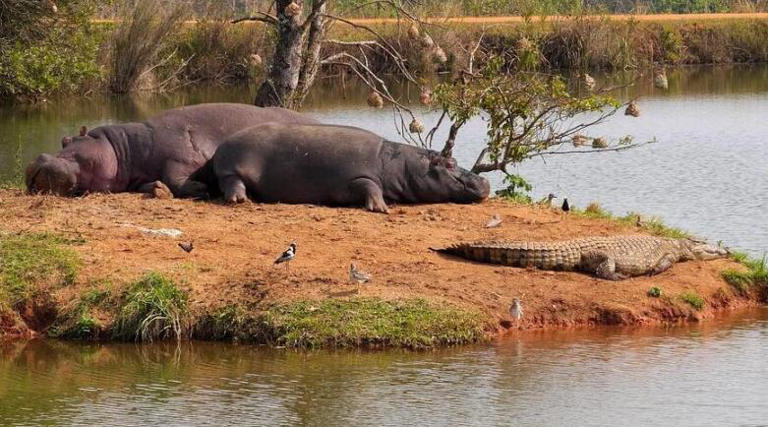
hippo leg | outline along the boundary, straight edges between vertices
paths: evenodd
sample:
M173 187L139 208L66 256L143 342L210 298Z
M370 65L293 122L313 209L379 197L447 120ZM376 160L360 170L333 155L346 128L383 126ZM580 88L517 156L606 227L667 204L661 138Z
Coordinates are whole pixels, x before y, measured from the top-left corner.
M365 208L373 212L389 213L388 208L384 200L381 188L373 180L366 178L359 178L352 181L350 185L351 190L359 195L361 199L364 199Z
M220 179L219 185L224 194L224 199L226 203L241 203L247 201L246 186L240 177L235 175L231 175Z
M190 179L191 174L186 166L178 163L172 163L167 165L164 172L162 181L167 185L176 197L184 198L203 199L208 199L208 186L204 183Z

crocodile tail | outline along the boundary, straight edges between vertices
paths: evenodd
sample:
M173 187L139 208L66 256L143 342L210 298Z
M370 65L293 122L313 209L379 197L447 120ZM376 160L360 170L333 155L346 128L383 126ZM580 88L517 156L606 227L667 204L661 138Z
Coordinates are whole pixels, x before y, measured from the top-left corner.
M489 248L476 246L466 243L460 243L458 244L454 244L450 246L442 248L429 248L432 250L441 253L480 262L491 263L490 251Z

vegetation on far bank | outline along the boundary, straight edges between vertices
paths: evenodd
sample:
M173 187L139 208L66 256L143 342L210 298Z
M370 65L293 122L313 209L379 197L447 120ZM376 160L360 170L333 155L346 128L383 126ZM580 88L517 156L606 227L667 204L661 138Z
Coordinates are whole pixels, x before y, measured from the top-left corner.
M96 2L89 0L58 1L55 14L50 6L4 15L0 39L0 100L36 100L57 92L83 93L94 90L165 90L206 81L228 84L254 81L264 76L275 44L274 32L264 24L248 25L229 23L231 15L222 6L136 15L139 26L130 31L119 24L93 24L89 19L97 14ZM486 55L504 57L505 68L511 71L523 66L540 70L619 70L685 64L747 63L768 61L768 22L749 20L698 23L692 22L658 23L611 21L609 14L601 19L586 19L577 14L571 19L543 23L534 18L522 24L485 27L459 24L444 24L429 29L435 45L443 48L448 59L438 64L424 58L408 36L408 24L373 26L387 44L402 51L410 72L424 76L435 71L457 72L467 54L466 47L479 40ZM374 72L398 74L398 65L376 48L369 53L370 65ZM329 38L347 42L371 39L366 30L335 26L328 34ZM357 47L328 42L322 49L330 53L345 52L360 56ZM723 10L724 1L696 2L695 10ZM320 68L321 75L335 75L343 71L329 63ZM181 18L195 16L201 20L194 25L176 25ZM678 10L671 2L654 2L664 10ZM354 8L339 2L336 8L354 15ZM115 8L129 18L139 10ZM445 14L439 10L431 11L418 10L424 16ZM476 65L482 65L486 59L478 56ZM461 7L476 10L468 1ZM422 7L438 7L427 1ZM161 27L154 25L156 21L166 23ZM26 0L15 0L21 7Z

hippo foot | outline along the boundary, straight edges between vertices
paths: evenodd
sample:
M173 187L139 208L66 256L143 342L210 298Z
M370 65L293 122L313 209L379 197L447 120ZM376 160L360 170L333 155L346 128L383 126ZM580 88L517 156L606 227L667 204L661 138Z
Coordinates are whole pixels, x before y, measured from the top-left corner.
M150 197L160 199L173 199L174 197L172 192L162 181L156 181L152 183L150 188L147 194Z
M237 203L244 203L247 199L245 184L237 177L229 177L223 180L224 199L226 203L234 204Z

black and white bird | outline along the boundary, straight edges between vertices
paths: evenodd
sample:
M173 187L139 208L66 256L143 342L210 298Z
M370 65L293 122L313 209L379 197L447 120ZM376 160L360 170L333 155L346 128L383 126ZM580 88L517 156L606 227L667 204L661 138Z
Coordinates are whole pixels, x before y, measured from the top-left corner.
M350 263L349 274L349 282L356 282L358 286L358 292L359 294L360 285L367 282L371 280L371 275L367 273L357 269L354 263Z
M521 301L517 298L514 298L509 308L509 313L512 318L516 321L518 321L522 318L523 314L523 310Z
M194 247L193 242L191 241L187 243L186 242L182 242L178 243L178 246L187 253L191 253L193 251Z
M288 248L274 261L274 266L281 263L285 263L286 270L288 270L290 261L294 260L296 253L296 242L291 242Z
M568 212L570 211L570 206L568 202L567 198L565 198L561 207L562 211L567 213Z

